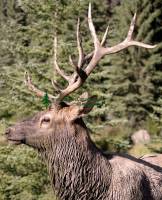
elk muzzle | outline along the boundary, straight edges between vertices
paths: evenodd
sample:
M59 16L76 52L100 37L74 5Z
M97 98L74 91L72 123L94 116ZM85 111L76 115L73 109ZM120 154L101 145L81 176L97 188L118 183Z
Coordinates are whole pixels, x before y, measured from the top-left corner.
M7 141L12 144L16 145L24 143L25 140L24 135L25 134L21 134L14 129L16 128L9 127L11 128L6 129L5 134Z

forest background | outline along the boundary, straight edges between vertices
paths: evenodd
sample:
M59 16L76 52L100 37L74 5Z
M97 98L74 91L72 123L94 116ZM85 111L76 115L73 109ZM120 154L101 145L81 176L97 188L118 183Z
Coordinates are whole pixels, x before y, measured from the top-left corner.
M54 93L51 83L51 79L57 80L64 85L65 83L53 70L53 40L54 32L57 32L58 38L58 52L59 56L58 61L62 68L71 74L72 70L68 63L68 58L70 54L77 59L76 38L76 27L78 15L81 20L81 32L83 39L83 46L86 52L92 51L93 46L87 23L87 18L88 0L0 0L0 200L53 200L53 195L46 169L39 157L31 148L24 146L13 146L7 145L2 141L2 136L6 127L45 108L41 98L39 99L29 92L24 83L24 72L27 71L31 74L34 82L42 90L50 93ZM148 50L136 47L132 47L117 54L108 56L101 61L87 81L83 88L71 96L71 99L75 99L80 94L86 90L93 95L97 95L97 103L90 115L85 118L87 125L92 131L91 136L98 146L105 151L110 151L127 152L133 155L139 156L147 153L162 152L162 67L162 0L91 0L93 9L93 17L97 32L101 38L108 24L109 26L109 33L107 41L107 46L111 46L121 41L126 36L133 14L137 11L137 19L134 37L139 41L144 41L145 43L158 44L157 48L152 50ZM129 137L136 131L141 129L146 129L151 136L151 142L147 144L133 145Z

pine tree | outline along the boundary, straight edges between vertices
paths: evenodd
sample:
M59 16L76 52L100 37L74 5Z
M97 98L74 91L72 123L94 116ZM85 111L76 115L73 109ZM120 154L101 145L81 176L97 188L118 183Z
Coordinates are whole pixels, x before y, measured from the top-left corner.
M76 48L76 27L78 15L81 19L81 33L83 37L83 45L85 52L92 51L93 46L86 19L87 15L88 1L84 0L64 0L60 1L54 0L41 0L37 1L27 0L4 0L0 2L0 57L0 118L0 129L3 122L9 124L16 120L39 110L43 108L42 100L34 96L26 87L23 81L25 71L29 71L35 84L43 91L47 91L43 99L44 105L48 108L48 93L54 93L51 83L51 79L56 79L61 84L65 85L68 84L53 72L53 40L54 32L57 32L58 40L58 57L59 65L69 74L73 71L68 62L68 58L70 53L76 60L78 55ZM132 16L136 10L138 14L137 24L135 32L136 39L150 43L159 43L158 48L149 52L143 49L131 48L117 55L105 57L96 68L95 72L91 74L84 86L77 92L72 95L72 98L76 98L80 94L86 90L99 97L95 107L87 119L93 129L100 128L99 124L105 125L108 123L119 123L131 120L133 124L146 119L148 116L157 122L160 128L162 109L161 111L162 102L161 95L162 89L161 54L162 42L161 33L162 5L161 0L136 0L132 1L126 0L121 1L121 4L114 11L108 2L119 2L119 0L106 0L100 1L92 0L93 12L93 17L97 32L101 38L108 24L110 25L107 45L109 46L114 44L125 38ZM54 198L49 195L51 192L48 178L45 169L32 150L23 147L17 148L8 147L0 145L0 175L3 179L0 183L0 198L5 199L18 199L16 200L28 199L49 200ZM104 138L104 143L110 140ZM123 143L118 142L118 147Z
M0 44L1 42L0 53L1 57L0 64L0 106L0 129L5 123L9 124L43 108L42 100L34 96L26 87L23 80L25 71L30 72L33 82L42 90L47 92L43 99L46 107L48 104L48 93L54 93L51 83L51 79L56 78L62 84L66 84L53 70L53 38L54 32L57 32L59 42L58 46L59 64L70 74L72 70L67 63L69 54L72 54L77 60L76 39L75 34L78 14L81 18L82 33L84 38L84 45L85 51L91 50L92 42L90 42L88 27L84 20L87 15L88 1L76 1L68 0L64 1L42 0L38 1L26 0L12 0L10 1L0 1L0 6L2 10L0 18ZM16 149L9 146L8 147L0 145L0 175L3 181L0 182L0 198L5 199L15 199L19 200L26 199L33 199L48 200L53 199L53 194L51 191L47 174L45 168L38 160L35 153L30 149L21 147ZM98 32L102 31L103 18L106 15L105 2L100 3L93 1L93 14L98 16L96 21ZM4 128L0 130L2 132L4 132ZM57 17L54 16L57 11ZM101 8L99 4L103 5ZM99 16L102 16L101 20Z
M48 95L48 93L46 92L42 100L42 102L46 109L49 108L51 102L50 101Z
M143 41L147 43L151 43L158 44L158 47L156 49L148 51L142 48L132 47L124 51L117 55L111 56L111 60L110 60L112 67L109 68L109 79L107 83L109 86L109 93L112 94L108 102L108 106L110 109L110 115L112 115L114 119L118 119L122 121L124 119L129 122L132 126L137 126L141 124L151 113L154 113L154 105L159 101L161 90L161 79L162 73L160 67L162 60L160 54L162 46L162 39L161 35L162 31L160 23L162 19L162 14L161 10L162 6L162 2L158 0L154 1L145 0L141 1L137 0L133 1L126 0L122 1L120 6L116 7L113 20L114 24L114 30L121 30L119 31L114 31L112 37L111 44L116 43L122 40L126 36L129 26L131 20L134 13L137 12L137 19L135 33L135 39L139 41Z
M40 89L45 90L49 93L53 93L53 89L51 85L51 79L57 79L62 86L68 84L53 72L53 40L54 32L57 32L58 38L58 58L59 64L68 74L72 73L72 69L68 62L69 53L74 56L76 60L78 56L76 45L76 27L78 15L81 19L81 33L83 38L84 52L91 51L93 47L87 23L84 19L87 17L88 1L73 1L71 0L58 2L58 1L49 0L47 1L43 0L39 1L23 0L10 6L17 17L8 16L8 24L3 23L5 26L4 31L8 27L9 37L7 47L12 45L12 55L10 55L10 47L5 54L9 57L7 60L12 58L12 60L5 69L3 76L5 91L3 90L0 101L3 105L2 116L9 111L9 116L14 116L14 118L20 117L20 112L22 116L26 115L35 110L42 110L42 104L40 100L28 91L23 82L24 72L29 71L35 84L39 86ZM98 33L101 37L107 25L105 21L106 17L110 15L106 0L101 3L92 0L94 19ZM3 99L7 94L9 95L7 101ZM14 29L12 26L11 21L14 22ZM82 93L83 88L78 94ZM57 11L57 16L54 15ZM89 88L88 84L87 82L87 87ZM73 95L75 98L76 94Z

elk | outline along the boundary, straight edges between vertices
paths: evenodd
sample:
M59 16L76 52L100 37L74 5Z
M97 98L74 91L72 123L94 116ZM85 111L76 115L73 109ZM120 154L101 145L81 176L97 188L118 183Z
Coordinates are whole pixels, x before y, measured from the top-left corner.
M74 73L69 77L59 66L57 60L57 37L54 38L54 67L58 74L68 82L67 88L63 89L53 80L52 83L54 87L59 93L55 96L49 93L49 97L52 102L51 108L44 111L40 112L33 117L18 123L10 127L6 131L6 136L8 140L15 144L25 144L32 147L38 151L47 165L52 185L56 196L61 200L162 200L162 155L144 157L140 159L124 154L115 154L117 153L106 154L97 147L91 139L88 131L82 117L90 112L93 107L94 103L92 103L95 98L88 97L87 93L82 94L80 99L84 99L84 101L67 103L63 99L83 85L86 80L101 59L106 55L113 54L118 52L131 46L137 46L149 49L156 47L156 45L149 45L132 39L136 18L136 13L133 17L126 39L122 42L112 47L104 47L108 30L107 28L101 42L99 40L92 19L90 3L88 13L88 22L90 31L94 45L94 50L86 55L83 50L80 33L80 22L78 19L77 30L77 45L79 58L76 65L70 56L70 63L74 68ZM34 85L30 76L27 72L25 75L25 82L30 91L34 92L38 97L42 97L46 94Z

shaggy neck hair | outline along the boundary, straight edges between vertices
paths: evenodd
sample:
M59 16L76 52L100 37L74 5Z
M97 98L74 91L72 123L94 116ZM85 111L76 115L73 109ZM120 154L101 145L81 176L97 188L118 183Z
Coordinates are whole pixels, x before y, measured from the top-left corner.
M59 199L63 200L68 199L79 200L86 199L90 200L99 199L105 199L104 193L105 195L109 188L111 180L111 167L107 159L97 148L93 143L90 138L87 130L82 120L78 119L73 126L71 126L65 122L64 124L57 124L53 133L55 136L50 140L50 144L49 149L41 148L40 152L47 164L51 179L52 184L55 192Z

